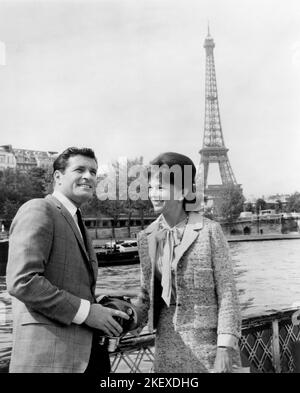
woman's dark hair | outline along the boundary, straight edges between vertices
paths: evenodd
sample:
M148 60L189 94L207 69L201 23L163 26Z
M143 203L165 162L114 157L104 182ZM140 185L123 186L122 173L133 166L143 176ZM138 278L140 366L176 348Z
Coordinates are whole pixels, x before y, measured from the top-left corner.
M167 167L170 171L170 184L174 185L176 179L176 175L172 171L172 167L180 167L181 171L181 184L182 191L186 185L192 193L194 191L196 171L196 168L192 160L188 157L182 154L174 152L166 152L162 153L150 162L151 165L160 167ZM195 202L195 200L190 200L184 199L183 203L183 207L185 210L186 203L191 203L191 204Z
M93 150L89 148L85 148L69 147L58 156L55 160L53 164L53 173L57 170L64 172L67 166L69 158L73 156L81 155L95 160L97 164L97 160L95 154Z

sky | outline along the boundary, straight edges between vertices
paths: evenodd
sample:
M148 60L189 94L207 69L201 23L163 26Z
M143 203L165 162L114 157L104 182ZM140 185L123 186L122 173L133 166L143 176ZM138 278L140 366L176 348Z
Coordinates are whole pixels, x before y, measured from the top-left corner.
M174 151L187 155L198 165L203 141L205 98L205 51L203 44L207 34L208 22L215 45L214 53L222 128L230 162L238 183L242 185L246 197L295 192L300 189L300 0L162 0L34 1L0 1L0 51L5 44L5 65L0 65L0 145L11 143L12 147L60 152L70 146L88 146L95 150L100 166L125 157L129 159L143 156L145 164L163 151ZM212 166L209 175L209 182L214 184L218 177L218 170Z

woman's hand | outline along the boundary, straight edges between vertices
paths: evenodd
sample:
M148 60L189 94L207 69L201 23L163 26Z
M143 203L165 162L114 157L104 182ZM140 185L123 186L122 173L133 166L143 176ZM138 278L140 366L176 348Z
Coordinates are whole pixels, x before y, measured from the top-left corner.
M214 372L217 373L231 373L232 371L232 353L233 349L229 347L218 347L214 365Z

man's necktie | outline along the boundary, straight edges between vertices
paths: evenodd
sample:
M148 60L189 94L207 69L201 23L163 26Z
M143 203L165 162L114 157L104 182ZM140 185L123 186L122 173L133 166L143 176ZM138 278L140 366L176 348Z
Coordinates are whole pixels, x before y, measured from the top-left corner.
M82 218L81 213L79 209L78 208L76 212L78 223L78 225L80 229L85 246L85 247L87 251L87 241L85 232L85 228Z

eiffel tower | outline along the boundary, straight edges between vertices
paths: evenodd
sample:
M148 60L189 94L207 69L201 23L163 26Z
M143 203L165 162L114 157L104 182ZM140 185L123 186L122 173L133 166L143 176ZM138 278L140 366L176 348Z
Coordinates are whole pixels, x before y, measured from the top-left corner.
M220 200L222 191L230 185L241 187L237 182L231 167L228 157L228 150L225 146L221 123L219 107L215 68L213 51L215 46L213 38L210 35L209 26L208 28L208 34L204 43L204 47L206 51L206 67L205 90L205 120L203 146L199 152L201 156L200 165L203 169L204 195L209 199L213 201L214 211L218 212L218 203ZM219 168L221 180L222 184L214 185L208 185L207 182L209 167L210 163L217 163Z

